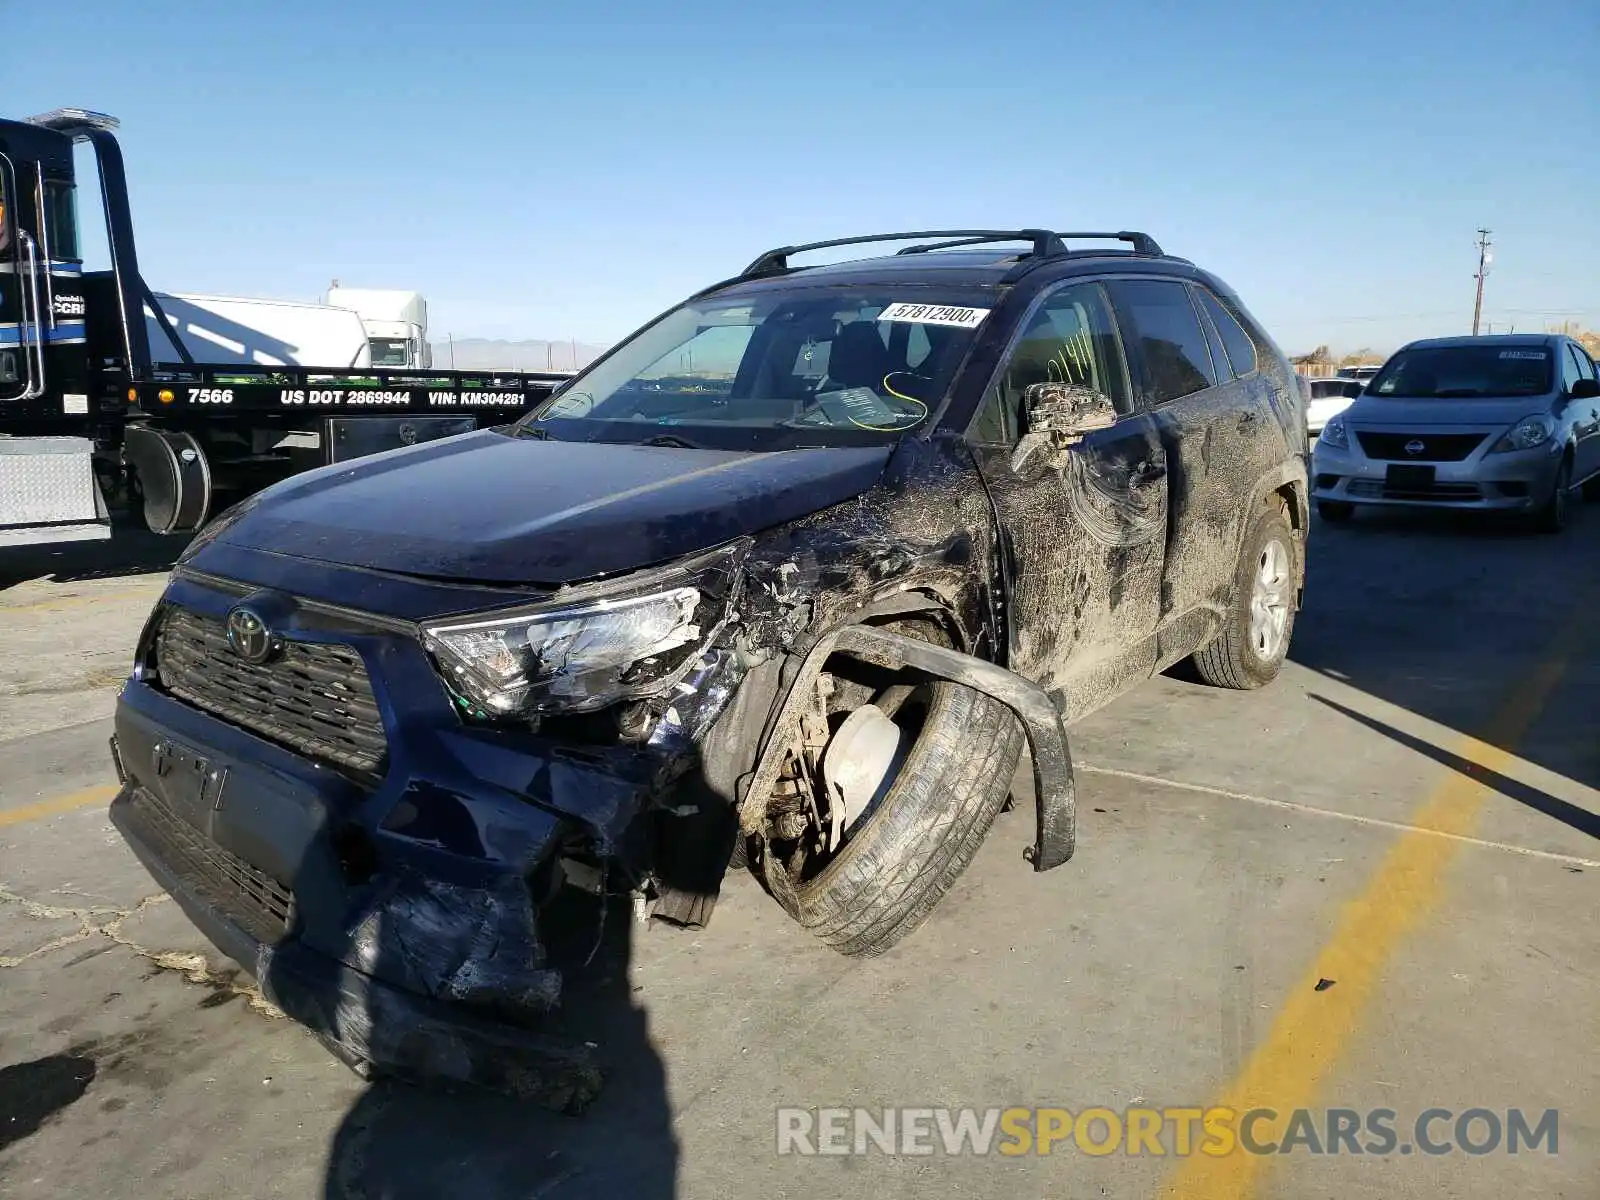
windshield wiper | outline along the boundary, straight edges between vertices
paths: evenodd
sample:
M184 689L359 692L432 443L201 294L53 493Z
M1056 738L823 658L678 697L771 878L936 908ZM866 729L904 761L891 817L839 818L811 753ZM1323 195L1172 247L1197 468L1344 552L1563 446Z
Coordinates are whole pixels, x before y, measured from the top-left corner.
M528 437L540 440L551 440L551 435L548 430L532 425L523 425L516 428L515 435L519 437Z
M643 440L639 445L681 448L690 449L704 449L701 445L693 442L674 434L659 434Z

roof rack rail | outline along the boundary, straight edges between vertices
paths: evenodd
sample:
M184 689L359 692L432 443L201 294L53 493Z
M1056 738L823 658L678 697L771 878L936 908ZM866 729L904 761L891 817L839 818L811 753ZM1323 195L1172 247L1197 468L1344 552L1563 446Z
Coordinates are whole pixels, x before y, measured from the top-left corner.
M1008 230L967 230L934 230L888 233L833 239L777 248L767 251L751 263L742 273L743 277L787 270L790 255L822 249L887 241L905 241L930 238L959 239L959 244L975 244L984 242L1022 240L1033 242L1033 256L1046 257L1065 252L1065 247L1056 234L1044 229Z
M1137 231L1097 232L1061 232L1056 235L1062 239L1101 239L1121 241L1129 243L1134 254L1143 256L1164 257L1164 252L1159 244L1148 234Z
M787 270L789 256L815 250L888 241L904 241L933 238L937 241L901 248L896 255L904 255L1004 241L1027 241L1033 244L1027 258L1040 259L1055 257L1069 252L1064 240L1088 238L1115 240L1131 243L1133 254L1160 257L1165 253L1150 235L1135 231L1103 232L1056 232L1044 229L1020 229L1016 230L935 230L888 233L833 239L776 248L763 253L741 272L740 279Z

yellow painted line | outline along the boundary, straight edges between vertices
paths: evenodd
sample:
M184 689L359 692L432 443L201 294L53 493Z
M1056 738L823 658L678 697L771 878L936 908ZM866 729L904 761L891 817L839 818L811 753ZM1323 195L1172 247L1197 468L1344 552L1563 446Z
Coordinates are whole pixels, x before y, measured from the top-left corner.
M166 585L166 579L163 575L159 580L152 580L150 584L101 592L48 599L13 605L0 604L0 614L54 611L91 604L148 596L154 601Z
M1413 819L1419 830L1401 835L1359 896L1345 906L1333 935L1292 990L1263 1042L1214 1104L1243 1112L1259 1107L1277 1111L1276 1120L1258 1122L1253 1132L1258 1142L1280 1142L1294 1109L1312 1107L1319 1087L1362 1024L1384 969L1406 938L1440 901L1447 882L1448 868L1476 828L1492 790L1470 776L1451 770ZM1500 746L1514 747L1536 720L1565 671L1569 655L1587 631L1587 606L1580 605L1576 617L1562 630L1537 668L1514 690L1486 730L1486 741L1463 736L1454 752L1486 771L1503 771L1517 756ZM1237 1151L1227 1157L1192 1156L1179 1163L1163 1194L1183 1200L1247 1200L1255 1194L1266 1157ZM1319 979L1336 980L1336 987L1320 992L1315 990Z
M37 820L97 804L109 803L119 790L117 785L101 785L70 794L0 811L0 828Z

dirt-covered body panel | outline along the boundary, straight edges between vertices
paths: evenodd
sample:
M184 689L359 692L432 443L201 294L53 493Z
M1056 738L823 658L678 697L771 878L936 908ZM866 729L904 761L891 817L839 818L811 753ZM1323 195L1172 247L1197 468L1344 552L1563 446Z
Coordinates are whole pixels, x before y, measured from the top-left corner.
M118 827L218 946L256 972L279 1003L353 1062L405 1074L442 1074L580 1105L593 1091L592 1063L544 1037L578 946L599 931L549 928L558 895L631 893L661 920L693 926L709 921L729 861L745 854L785 910L812 913L846 952L875 952L916 927L963 868L1004 800L1022 744L1030 746L1036 811L1028 857L1039 871L1062 864L1074 850L1074 785L1064 727L1214 637L1235 605L1240 546L1264 498L1282 498L1304 543L1303 411L1281 354L1256 330L1250 370L1231 369L1213 318L1194 315L1204 386L1174 402L1147 401L1147 353L1103 280L1156 272L1182 289L1210 287L1247 321L1230 292L1191 265L1142 250L1130 258L1001 260L989 266L862 265L748 279L704 294L615 350L518 426L358 462L259 495L197 539L152 618L117 713ZM907 908L852 925L839 897L874 899L861 822L892 819L905 838L880 839L874 854L904 855L938 833L940 795L962 806L962 844L928 860L885 863ZM1058 295L1100 305L1097 327L1062 331L1049 376L1008 391L1021 331ZM962 720L987 740L948 793L938 773L964 760Z

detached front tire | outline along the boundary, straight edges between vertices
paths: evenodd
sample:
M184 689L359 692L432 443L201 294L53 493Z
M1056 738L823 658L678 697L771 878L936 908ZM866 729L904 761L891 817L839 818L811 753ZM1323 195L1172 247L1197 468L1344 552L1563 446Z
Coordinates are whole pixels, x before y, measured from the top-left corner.
M1275 497L1259 511L1247 531L1236 571L1234 598L1218 636L1191 659L1202 679L1211 685L1238 690L1253 690L1267 685L1277 677L1287 656L1297 608L1298 574L1297 546L1282 499Z
M921 724L888 790L868 809L849 837L813 877L790 881L792 913L803 927L843 954L867 957L882 954L920 926L969 865L1006 802L1021 749L1023 733L1010 709L981 693L954 683L935 681L926 685L926 706ZM783 863L767 857L765 871L784 870Z

